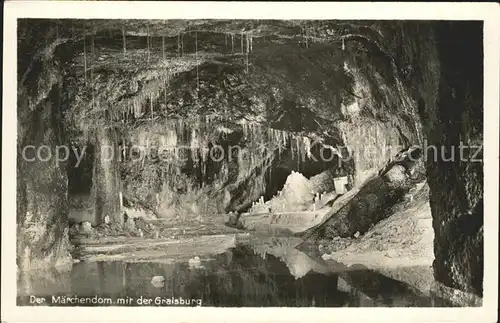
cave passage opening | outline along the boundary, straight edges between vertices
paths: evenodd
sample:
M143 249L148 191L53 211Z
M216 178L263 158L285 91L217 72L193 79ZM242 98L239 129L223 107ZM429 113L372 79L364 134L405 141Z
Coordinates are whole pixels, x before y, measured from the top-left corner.
M263 196L265 201L269 201L281 191L284 187L288 177L293 171L301 173L304 177L310 180L315 176L324 173L326 173L319 186L329 188L333 191L333 187L329 184L333 183L335 177L350 176L354 176L354 165L352 161L348 160L341 160L339 156L331 149L321 144L317 143L310 147L307 155L294 153L289 149L281 156L279 162L274 166L269 167L266 171L265 176L265 188Z
M70 224L74 222L89 221L93 222L92 209L92 189L94 177L93 167L94 163L95 149L92 144L89 144L83 147L79 146L72 147L73 151L70 155L67 166L68 186L69 218Z

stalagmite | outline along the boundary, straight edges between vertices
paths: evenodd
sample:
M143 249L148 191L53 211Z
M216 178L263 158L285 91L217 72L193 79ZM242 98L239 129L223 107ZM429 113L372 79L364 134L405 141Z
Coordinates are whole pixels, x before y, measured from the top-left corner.
M123 46L123 53L125 59L126 56L126 41L125 28L126 27L122 26L122 30Z
M124 209L123 208L123 194L120 190L119 195L119 196L120 210Z
M253 50L253 36L254 35L250 34L250 52L254 51Z
M234 34L231 34L231 43L232 53L234 53Z
M342 49L344 52L345 48L345 42L343 37L342 39Z
M311 150L310 152L311 146L311 142L309 138L305 137L303 137L303 142L306 155L309 158L311 158Z

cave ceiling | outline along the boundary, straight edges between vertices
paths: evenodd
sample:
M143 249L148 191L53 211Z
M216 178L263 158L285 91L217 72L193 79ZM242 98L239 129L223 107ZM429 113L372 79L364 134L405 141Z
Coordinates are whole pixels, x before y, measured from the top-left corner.
M255 121L270 127L299 132L327 133L332 130L330 124L343 118L340 107L353 101L352 79L345 69L346 57L367 57L376 52L391 65L392 58L383 47L384 35L398 26L383 22L349 21L255 20L52 20L33 24L20 25L19 32L21 69L29 70L34 57L50 48L62 68L65 87L68 91L66 102L72 118L86 120L88 125L101 114L115 121L125 119L128 112L140 109L147 119L149 110L158 118L189 118L214 115L227 119ZM20 70L19 75L25 75L26 71Z

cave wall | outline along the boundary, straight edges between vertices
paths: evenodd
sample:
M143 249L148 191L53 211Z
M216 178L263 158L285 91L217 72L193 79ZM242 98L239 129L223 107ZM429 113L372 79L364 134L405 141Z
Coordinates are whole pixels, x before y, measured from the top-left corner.
M18 58L17 71L18 78L17 91L17 181L16 185L17 201L17 245L16 260L18 268L22 271L71 264L68 217L70 209L68 198L68 170L73 166L69 157L82 142L86 144L93 135L97 138L96 142L107 145L113 143L99 133L94 132L95 129L104 129L100 124L87 122L75 127L75 122L86 120L75 117L71 112L79 111L71 105L75 90L69 76L74 75L74 70L68 68L68 61L74 54L74 47L66 47L70 39L61 34L62 30L48 20L35 20L26 19L19 20L18 31L19 42L17 53ZM104 191L114 191L118 184L108 170L114 168L109 164L103 164L98 156L95 163L93 180L97 179ZM102 204L104 210L110 209L111 199L107 198L101 203L95 203L95 193L93 205ZM77 131L85 134L75 135ZM114 171L117 177L120 172ZM56 159L57 154L61 159ZM94 182L95 192L97 187Z
M434 34L436 38L438 60L432 59L422 60L424 76L429 76L439 70L439 77L427 77L422 84L436 83L438 91L434 103L430 97L435 90L422 91L420 113L425 120L424 127L429 146L433 145L444 152L439 151L437 155L428 149L426 164L428 181L430 189L430 201L435 235L434 246L435 259L433 264L435 280L449 287L482 296L483 288L483 173L482 152L475 157L478 161L471 160L478 149L464 149L464 159L460 158L460 147L461 141L466 147L483 146L483 61L482 22L441 22L434 25ZM455 160L449 161L451 155L455 153Z
M23 89L19 89L18 104L18 151L22 152L24 147L32 144L35 149L25 149L25 159L21 153L17 157L17 265L20 270L27 270L62 265L70 262L71 258L69 254L70 248L68 237L68 219L67 182L66 163L55 160L56 146L64 144L64 135L60 122L61 112L58 106L59 87L56 83L47 93L47 97L31 108ZM36 149L44 144L48 149L40 149L40 158L36 156Z
M388 54L389 59L375 50L359 53L359 44L354 42L346 47L351 52L345 56L344 69L353 79L352 92L352 100L345 102L341 105L341 112L344 118L335 124L342 134L342 139L354 163L354 185L359 187L369 178L375 174L398 152L412 145L419 145L422 141L421 119L418 113L417 104L408 85L403 83L402 66L396 64L397 51L393 51ZM397 37L403 29L413 27L411 22L401 27L400 31L390 35L389 39ZM408 46L408 41L402 41L399 46Z
M391 158L404 147L403 139L395 126L378 121L371 118L357 118L344 122L339 125L345 137L345 143L354 164L354 186L361 187L365 181L378 173L378 172L387 162Z
M62 81L59 62L55 57L54 53L59 42L53 40L54 33L44 24L30 26L22 21L17 32L21 38L30 33L40 41L39 43L19 42L17 56L18 61L17 70L18 74L17 95L17 127L16 204L17 226L16 261L18 270L24 271L53 266L71 264L70 249L68 234L68 202L67 195L68 181L65 161L56 159L55 154L64 151L65 139L65 128L62 124L63 117L62 100ZM41 49L41 43L46 45Z

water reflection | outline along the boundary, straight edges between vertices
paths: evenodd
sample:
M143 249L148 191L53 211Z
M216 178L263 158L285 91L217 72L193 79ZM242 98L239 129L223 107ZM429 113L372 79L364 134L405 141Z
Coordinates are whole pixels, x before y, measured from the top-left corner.
M58 278L60 285L32 284L33 278L22 277L18 285L18 305L29 305L29 295L49 296L54 295L76 295L86 297L101 296L115 299L119 297L177 298L202 300L202 306L225 306L229 307L250 306L330 307L349 306L444 306L443 303L436 304L429 298L410 288L405 284L366 269L343 272L331 272L325 264L312 259L303 253L293 248L293 243L289 244L274 240L252 246L241 246L229 250L210 259L201 259L201 266L191 266L188 262L168 264L152 263L99 262L74 264L72 269L65 279ZM164 284L151 284L154 276L165 277ZM201 304L194 303L190 305L196 306Z

